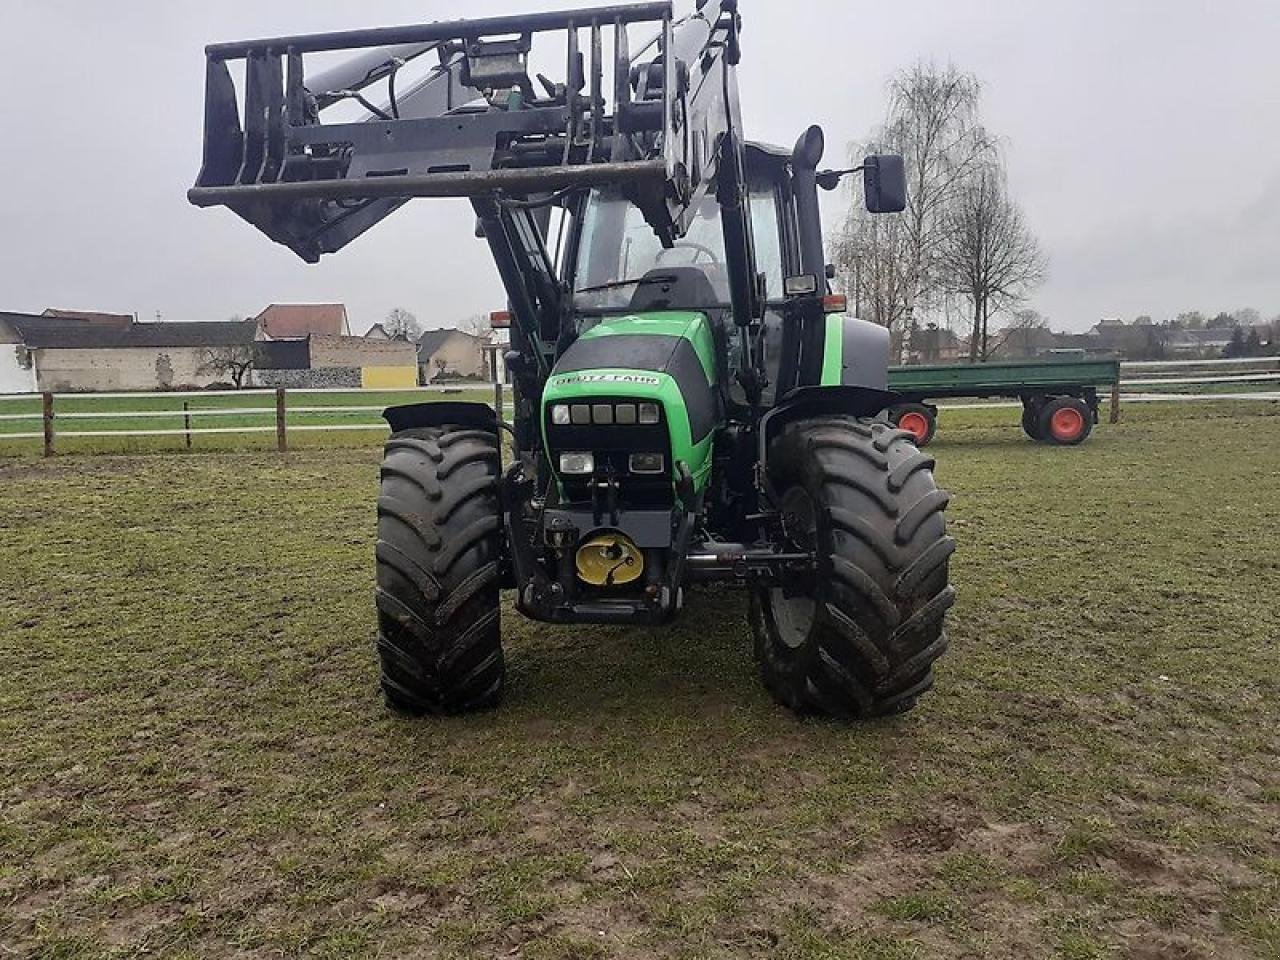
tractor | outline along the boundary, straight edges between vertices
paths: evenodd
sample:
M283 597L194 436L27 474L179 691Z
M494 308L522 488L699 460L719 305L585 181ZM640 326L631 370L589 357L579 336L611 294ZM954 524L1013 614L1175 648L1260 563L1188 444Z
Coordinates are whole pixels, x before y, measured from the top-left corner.
M200 207L223 205L310 263L338 250L415 197L467 197L506 291L512 419L485 403L427 402L391 407L377 504L376 597L381 686L390 707L418 714L453 714L493 707L504 692L503 590L524 617L553 624L663 625L700 600L697 584L728 583L743 588L756 660L767 691L792 711L851 719L902 713L932 686L932 664L946 650L945 616L953 601L944 513L949 496L934 485L933 460L887 418L889 333L851 315L830 286L817 193L858 172L871 213L900 212L907 198L902 157L876 154L851 170L822 169L823 131L810 126L789 151L745 139L737 83L743 21L736 0L700 0L681 18L667 1L215 44L207 47L203 165L188 200ZM530 70L544 64L564 65L556 80Z

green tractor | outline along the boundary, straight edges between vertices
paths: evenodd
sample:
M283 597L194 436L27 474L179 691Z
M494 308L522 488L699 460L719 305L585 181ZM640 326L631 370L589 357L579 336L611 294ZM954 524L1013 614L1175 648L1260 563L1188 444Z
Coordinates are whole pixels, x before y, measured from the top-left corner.
M790 151L744 141L736 83L741 19L734 0L703 0L680 20L664 2L214 45L208 48L204 165L189 198L199 206L224 205L309 261L340 248L413 197L468 197L508 295L514 415L509 424L488 404L439 402L392 407L378 502L377 600L382 687L391 706L417 713L457 713L494 706L504 687L500 591L511 590L521 615L549 623L665 624L697 600L696 583L729 582L744 587L759 670L771 695L797 712L854 718L905 712L932 685L932 663L945 651L951 552L932 460L887 419L889 338L884 328L845 315L845 299L829 291L817 191L861 171L868 209L891 214L906 203L902 158L869 156L857 170L820 170L823 134L811 126ZM528 75L533 39L563 38L564 80ZM356 121L322 123L323 111L355 99L368 113ZM309 71L309 55L361 50L354 59L325 71ZM228 62L243 64L244 114ZM632 55L634 31L653 33Z

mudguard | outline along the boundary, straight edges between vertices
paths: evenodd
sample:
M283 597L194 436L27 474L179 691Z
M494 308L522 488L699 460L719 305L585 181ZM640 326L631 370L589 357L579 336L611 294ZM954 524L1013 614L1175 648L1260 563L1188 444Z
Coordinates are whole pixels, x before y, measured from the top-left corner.
M382 416L390 425L394 434L405 430L453 425L487 430L496 434L499 428L495 411L486 403L451 401L410 404L389 407L384 410Z
M884 390L888 390L888 371L891 349L889 329L877 324L840 314L833 314L826 317L821 383L825 386L853 386Z
M760 480L768 497L776 503L778 498L769 481L768 456L772 442L787 424L804 419L835 415L846 415L856 417L872 417L901 400L901 396L893 391L864 386L844 385L798 387L787 394L782 401L761 419L758 428L758 461L760 465Z

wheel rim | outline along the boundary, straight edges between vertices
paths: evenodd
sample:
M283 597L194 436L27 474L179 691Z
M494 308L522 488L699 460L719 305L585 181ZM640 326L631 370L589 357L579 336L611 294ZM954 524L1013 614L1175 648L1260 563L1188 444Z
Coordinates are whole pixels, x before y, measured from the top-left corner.
M774 587L769 592L769 606L775 628L779 641L790 649L798 649L805 643L811 631L816 613L816 601L811 597L785 597L782 589Z
M773 587L768 590L768 609L778 640L789 649L798 649L807 641L815 620L817 605L815 597L797 595L787 596L782 587ZM802 487L793 487L783 496L782 509L785 536L790 545L801 550L810 550L817 541L816 518L812 500Z
M903 414L898 421L898 427L915 435L916 441L922 441L928 436L929 422L925 415L914 411Z
M1084 419L1080 411L1072 407L1065 407L1054 411L1051 417L1050 428L1055 440L1068 441L1076 439L1084 429Z

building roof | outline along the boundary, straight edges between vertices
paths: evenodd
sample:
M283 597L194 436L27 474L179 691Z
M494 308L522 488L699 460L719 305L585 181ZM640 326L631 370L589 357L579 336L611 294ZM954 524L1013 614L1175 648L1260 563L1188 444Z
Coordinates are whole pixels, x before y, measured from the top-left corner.
M423 332L418 341L418 354L420 362L427 362L451 337L458 335L476 339L471 335L453 328L435 330L428 330Z
M310 335L347 335L349 331L346 305L339 303L322 304L272 304L254 318L267 336L273 339L302 339Z
M95 321L46 317L33 317L11 314L0 314L15 328L29 349L92 349L170 347L211 347L253 343L257 324L253 321L181 322L131 323L124 327Z
M119 314L89 311L83 311L48 308L41 315L46 318L54 318L112 325L119 328L127 327L136 322L131 314Z
M390 339L390 336L383 325L380 323L374 323L364 335L365 338L372 339Z

